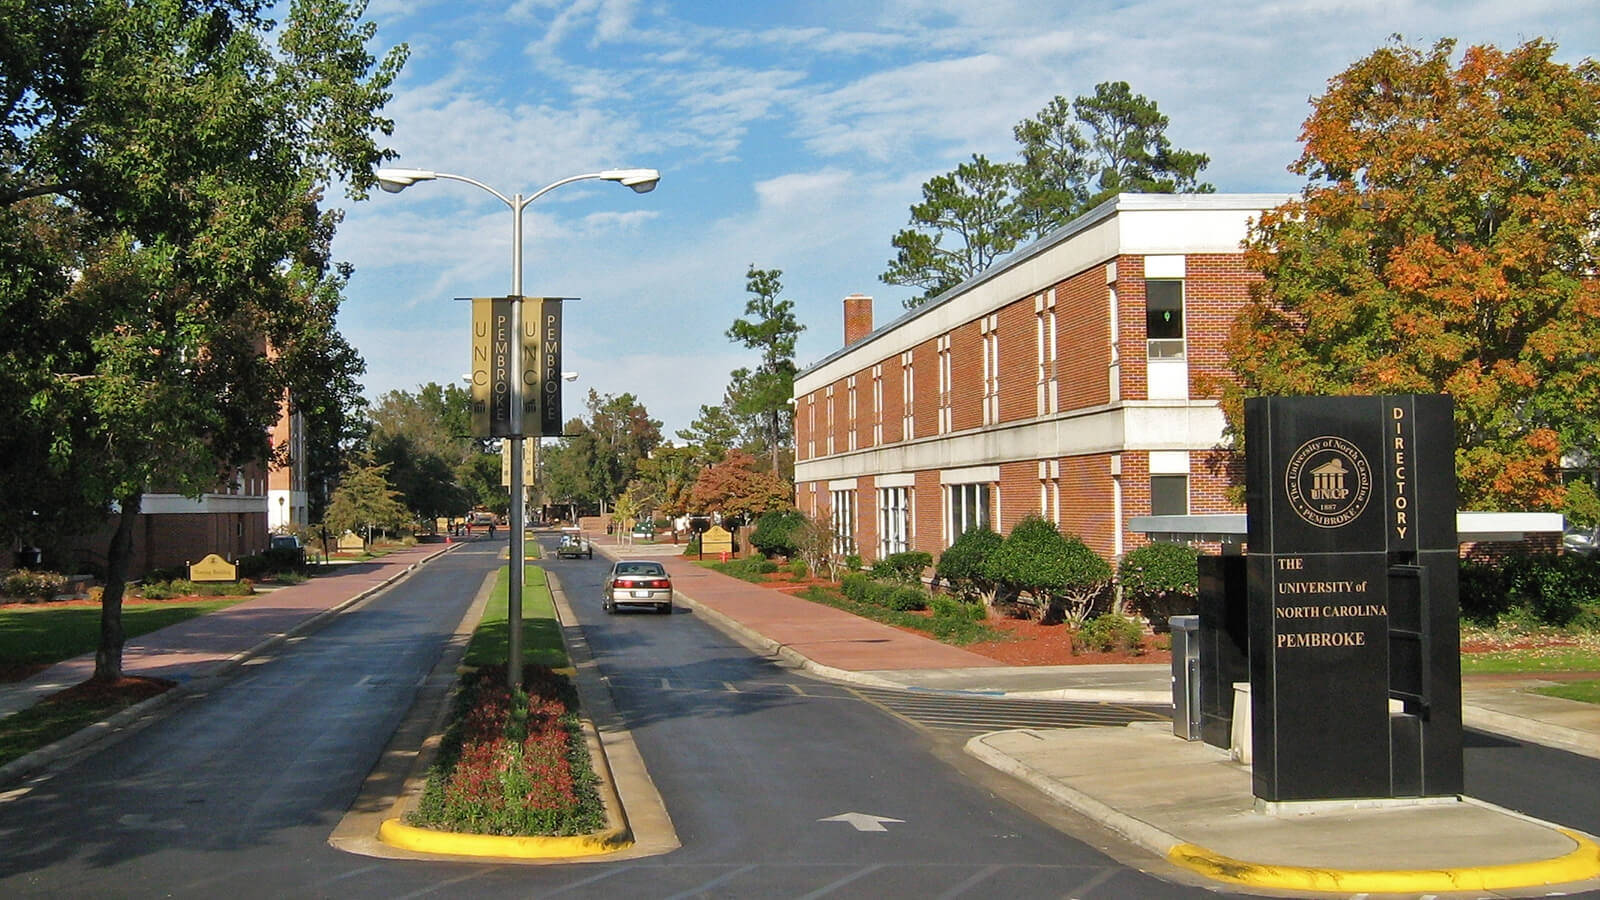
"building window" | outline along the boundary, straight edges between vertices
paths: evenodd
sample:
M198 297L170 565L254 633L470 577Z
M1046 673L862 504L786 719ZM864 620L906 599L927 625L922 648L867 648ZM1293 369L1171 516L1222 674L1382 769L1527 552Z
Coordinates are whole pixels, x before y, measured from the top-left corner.
M882 428L883 414L882 364L872 366L872 396L871 400L873 407L872 442L873 446L880 446L883 442Z
M947 505L947 538L951 544L965 531L975 528L989 528L991 523L990 485L985 483L949 484L946 491Z
M812 394L807 396L806 402L807 416L807 441L806 458L811 459L816 457L815 446L816 422L815 396Z
M985 425L999 424L999 390L1000 372L998 326L998 313L985 318L981 326L983 350L983 397L982 401L983 421Z
M915 404L913 352L908 351L901 354L902 379L902 440L912 440L915 436L914 408Z
M1039 461L1040 495L1040 515L1059 525L1061 520L1059 468L1059 460Z
M1148 358L1153 360L1160 359L1183 359L1185 355L1184 330L1184 282L1180 280L1151 280L1146 283Z
M834 533L833 553L841 556L855 553L856 490L836 490L830 492L831 506L831 522Z
M856 386L856 376L851 375L847 380L847 449L852 451L857 449L857 416L858 412Z
M1058 412L1056 308L1055 291L1051 291L1036 298L1036 354L1037 358L1036 413L1042 415Z
M1188 477L1184 475L1152 475L1150 480L1151 508L1151 515L1187 515L1189 510L1187 497Z
M834 441L835 427L834 404L834 387L830 384L825 391L825 454L832 455L835 451Z
M938 355L938 433L944 434L952 431L951 391L953 384L953 371L951 363L951 335L944 335L938 339L937 347Z
M879 559L909 550L909 525L911 520L910 503L910 488L904 487L879 488L878 495L879 521Z

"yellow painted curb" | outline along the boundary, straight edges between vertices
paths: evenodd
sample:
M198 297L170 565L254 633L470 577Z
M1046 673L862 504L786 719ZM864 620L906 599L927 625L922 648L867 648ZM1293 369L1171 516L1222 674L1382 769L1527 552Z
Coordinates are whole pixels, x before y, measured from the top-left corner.
M1563 829L1557 829L1577 844L1577 849L1566 855L1542 861L1453 869L1425 870L1349 870L1250 863L1222 856L1193 844L1177 844L1167 854L1169 861L1216 880L1242 885L1295 890L1364 893L1416 893L1523 888L1574 882L1600 877L1600 847L1579 833Z
M625 829L613 829L588 835L564 836L504 836L445 832L406 825L396 818L389 818L381 824L378 834L380 841L394 847L418 852L445 855L533 859L547 859L591 856L614 852L633 845L632 839Z

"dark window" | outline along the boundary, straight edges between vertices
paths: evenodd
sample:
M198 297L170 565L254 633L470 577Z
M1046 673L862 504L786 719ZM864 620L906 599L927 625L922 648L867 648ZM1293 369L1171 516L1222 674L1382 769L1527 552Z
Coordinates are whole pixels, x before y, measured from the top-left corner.
M1179 339L1184 338L1183 317L1183 281L1147 281L1146 286L1147 320L1147 337L1152 340Z
M1188 515L1187 490L1187 475L1152 475L1151 480L1151 515Z

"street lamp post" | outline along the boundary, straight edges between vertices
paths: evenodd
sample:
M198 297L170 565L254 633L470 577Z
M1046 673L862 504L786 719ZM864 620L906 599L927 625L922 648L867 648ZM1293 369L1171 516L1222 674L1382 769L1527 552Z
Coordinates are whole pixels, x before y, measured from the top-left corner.
M466 176L409 168L380 168L375 174L380 187L386 192L397 193L416 182L439 179L465 182L490 193L510 208L513 214L512 249L511 334L522 335L522 214L527 205L555 188L578 181L599 180L618 182L638 193L646 193L654 189L659 180L659 171L652 169L613 169L567 177L547 185L525 197L520 192L509 197L484 183ZM511 357L510 377L511 505L510 572L508 592L508 684L513 691L521 688L523 651L522 630L522 604L525 567L525 508L523 468L524 451L523 380L523 362L520 347Z

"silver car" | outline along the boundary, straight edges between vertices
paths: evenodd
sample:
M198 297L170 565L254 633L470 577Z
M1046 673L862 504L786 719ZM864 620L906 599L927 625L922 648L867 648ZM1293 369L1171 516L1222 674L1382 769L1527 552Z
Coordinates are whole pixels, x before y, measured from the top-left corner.
M645 606L654 607L658 613L671 614L673 591L671 580L664 567L658 562L639 560L621 560L614 564L605 579L603 591L603 607L607 613L615 613L620 606Z

